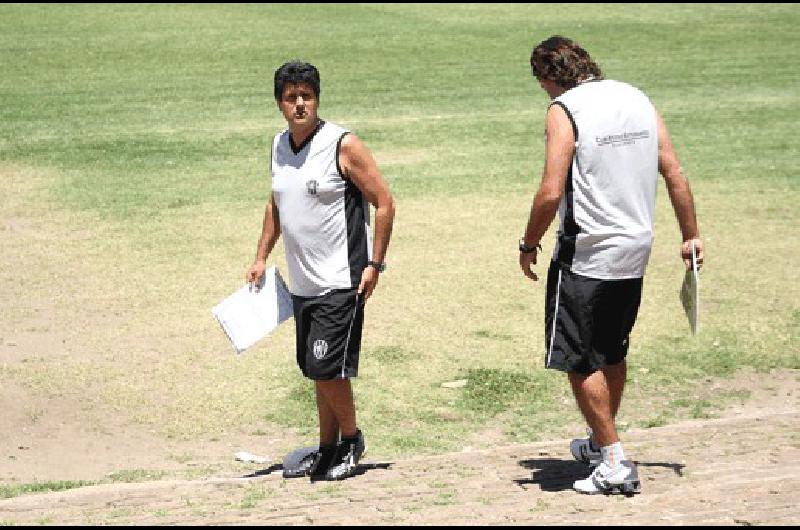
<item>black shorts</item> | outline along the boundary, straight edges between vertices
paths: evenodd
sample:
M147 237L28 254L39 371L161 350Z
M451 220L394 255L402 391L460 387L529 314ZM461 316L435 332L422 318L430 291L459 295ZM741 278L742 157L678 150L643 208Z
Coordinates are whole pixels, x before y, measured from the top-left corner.
M362 299L356 297L357 289L337 290L318 297L306 297L292 296L296 330L296 349L297 363L304 376L313 380L330 380L351 378L357 376L364 313L364 305Z
M636 320L641 299L643 279L604 280L590 278L576 274L552 260L548 273L545 307L545 328L546 368L587 375L606 366L618 364L625 359L629 345L629 335Z

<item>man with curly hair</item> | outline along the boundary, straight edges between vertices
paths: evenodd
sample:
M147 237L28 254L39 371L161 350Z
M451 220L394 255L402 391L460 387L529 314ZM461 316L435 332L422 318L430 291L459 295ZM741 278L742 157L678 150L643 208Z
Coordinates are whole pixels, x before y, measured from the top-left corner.
M640 483L635 463L626 457L615 426L625 382L629 336L636 319L641 298L643 278L652 246L657 174L662 173L682 235L681 256L689 268L694 245L699 265L703 260L703 243L700 238L691 190L680 166L662 118L644 93L629 84L604 79L600 69L583 47L563 36L553 36L535 46L530 61L533 75L551 99L546 118L546 157L541 183L534 199L524 236L520 241L519 263L524 274L532 280L539 279L530 267L537 262L539 243L558 210L561 218L556 247L549 267L545 308L545 367L567 372L578 405L590 428L589 438L573 440L570 450L576 459L595 467L587 479L574 482L574 489L582 493L639 493Z

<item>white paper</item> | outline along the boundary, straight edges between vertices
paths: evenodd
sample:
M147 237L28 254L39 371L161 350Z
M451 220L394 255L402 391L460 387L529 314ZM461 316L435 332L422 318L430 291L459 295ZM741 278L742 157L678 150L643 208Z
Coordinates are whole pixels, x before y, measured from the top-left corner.
M265 273L258 293L253 285L247 284L235 292L213 308L212 312L238 353L243 352L272 331L282 322L293 316L292 301L291 296L277 268L273 265Z
M692 242L692 265L691 269L686 271L680 293L680 298L685 312L690 324L691 330L693 335L697 334L699 323L699 278L696 253L694 242Z
M271 462L271 458L269 457L256 455L245 451L239 451L234 456L237 461L248 463L265 464Z

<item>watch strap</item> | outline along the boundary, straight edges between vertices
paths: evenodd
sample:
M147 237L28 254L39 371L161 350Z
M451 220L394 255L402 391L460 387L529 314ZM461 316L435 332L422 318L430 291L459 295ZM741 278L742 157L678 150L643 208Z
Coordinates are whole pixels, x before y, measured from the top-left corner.
M386 267L385 263L376 262L376 261L369 260L366 265L374 268L379 272L384 272Z
M538 250L542 250L540 242L532 246L527 246L525 243L524 238L521 238L519 242L519 251L523 253L530 253L534 252Z

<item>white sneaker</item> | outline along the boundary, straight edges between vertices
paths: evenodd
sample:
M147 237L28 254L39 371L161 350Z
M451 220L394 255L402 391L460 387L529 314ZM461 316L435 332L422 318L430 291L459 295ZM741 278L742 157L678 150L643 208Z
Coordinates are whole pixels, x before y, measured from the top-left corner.
M591 430L587 430L588 437L586 438L573 439L570 445L570 450L574 458L578 461L591 466L598 466L602 460L602 455L599 447L595 448L593 436Z
M596 467L588 478L574 482L573 489L579 493L590 494L619 494L632 495L641 492L641 487L636 466L632 461L624 460L612 468L607 463L602 462Z

